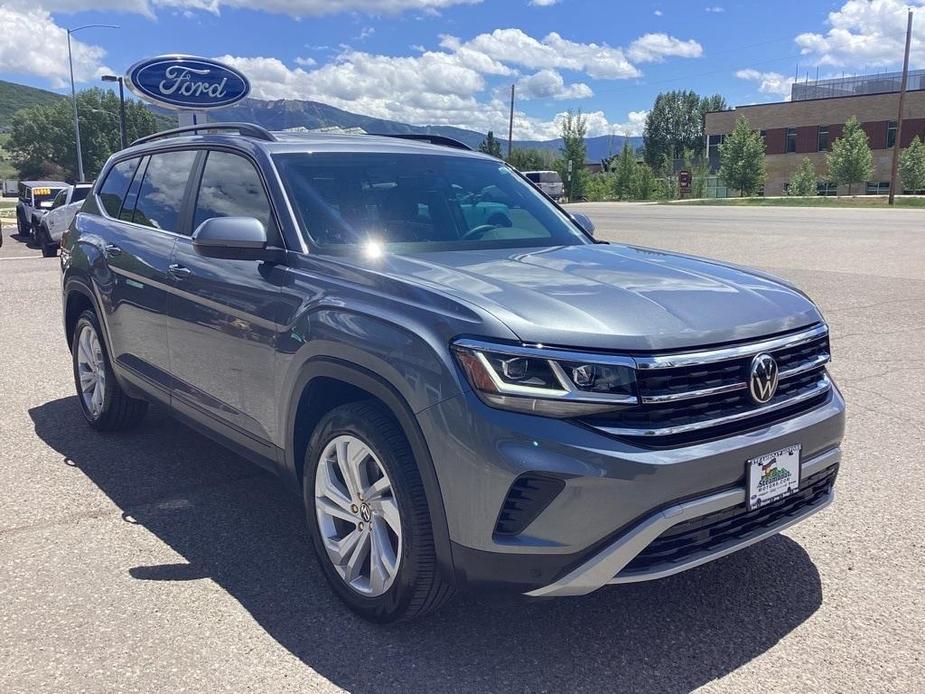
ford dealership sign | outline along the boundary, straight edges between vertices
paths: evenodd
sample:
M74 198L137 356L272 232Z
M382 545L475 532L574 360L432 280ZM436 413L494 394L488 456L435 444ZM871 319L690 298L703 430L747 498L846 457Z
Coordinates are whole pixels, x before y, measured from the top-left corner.
M240 71L211 59L182 55L168 55L149 59L136 63L127 72L126 81L130 89L141 98L167 108L200 111L228 106L239 101L248 95L251 87L247 79Z

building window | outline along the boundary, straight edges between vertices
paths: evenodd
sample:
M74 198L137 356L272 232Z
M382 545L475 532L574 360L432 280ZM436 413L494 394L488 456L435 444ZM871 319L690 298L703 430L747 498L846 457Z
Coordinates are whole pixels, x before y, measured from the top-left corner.
M817 131L817 151L828 151L829 147L829 125L819 125Z
M894 147L896 141L897 127L897 121L889 121L886 136L886 141L885 148L890 149Z
M873 182L867 182L865 192L868 195L887 195L889 192L890 185L889 181L877 181Z
M708 154L711 158L719 156L719 146L724 142L725 136L723 135L709 135L708 140Z
M759 133L762 141L765 145L766 147L767 141L767 131L765 130L760 130Z
M821 180L817 182L817 195L822 196L837 196L837 185L828 180Z
M792 153L796 152L797 138L797 130L794 128L786 128L786 144L785 153Z

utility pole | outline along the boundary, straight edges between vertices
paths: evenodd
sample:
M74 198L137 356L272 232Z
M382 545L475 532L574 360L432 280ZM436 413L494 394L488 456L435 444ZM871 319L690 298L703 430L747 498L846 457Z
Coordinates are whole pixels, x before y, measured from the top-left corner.
M913 12L910 8L908 12L908 17L903 69L900 88L896 133L893 148L891 174L888 205L893 206L895 202L895 193L897 178L900 145L902 133L904 106L905 96L907 87L913 19Z
M511 100L510 111L509 126L508 149L508 154L507 159L509 163L512 156L512 144L514 111L515 95L515 84L511 84Z

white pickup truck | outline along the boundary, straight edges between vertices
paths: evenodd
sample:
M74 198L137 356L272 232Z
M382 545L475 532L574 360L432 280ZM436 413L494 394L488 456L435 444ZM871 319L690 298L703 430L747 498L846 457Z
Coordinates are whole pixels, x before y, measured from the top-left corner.
M55 257L62 235L80 208L92 188L92 183L82 183L66 187L60 190L53 200L51 208L42 218L34 232L35 241L40 245L44 257Z

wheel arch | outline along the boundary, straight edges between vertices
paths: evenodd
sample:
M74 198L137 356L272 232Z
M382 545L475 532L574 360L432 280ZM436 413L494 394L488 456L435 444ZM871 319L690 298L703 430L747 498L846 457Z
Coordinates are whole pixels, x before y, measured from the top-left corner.
M361 367L330 357L314 357L303 365L294 383L286 415L286 441L283 470L288 485L301 494L305 449L317 423L326 412L344 403L360 400L373 400L379 402L394 418L402 430L413 452L423 484L429 512L438 564L448 579L454 576L450 541L442 495L428 446L412 409L397 389L380 376Z

